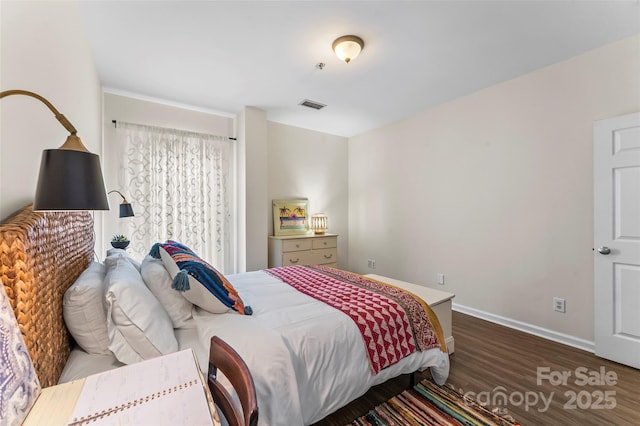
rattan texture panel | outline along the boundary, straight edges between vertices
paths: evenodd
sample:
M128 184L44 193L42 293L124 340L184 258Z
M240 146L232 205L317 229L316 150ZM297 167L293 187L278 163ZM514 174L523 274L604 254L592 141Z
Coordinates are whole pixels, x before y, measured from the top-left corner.
M39 379L43 387L55 385L69 356L71 344L71 339L64 322L62 310L63 295L90 263L94 254L93 218L89 212L34 212L30 205L0 225L0 276L12 306Z

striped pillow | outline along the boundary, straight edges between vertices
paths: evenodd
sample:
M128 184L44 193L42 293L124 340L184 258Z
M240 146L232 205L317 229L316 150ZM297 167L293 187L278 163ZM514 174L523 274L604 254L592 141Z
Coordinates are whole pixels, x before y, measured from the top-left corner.
M252 310L250 306L245 306L242 300L232 285L222 274L187 247L179 243L170 240L165 243L153 247L150 253L153 256L158 253L173 280L172 288L181 292L184 297L192 303L211 313L222 313L227 312L231 309L243 315L252 315Z

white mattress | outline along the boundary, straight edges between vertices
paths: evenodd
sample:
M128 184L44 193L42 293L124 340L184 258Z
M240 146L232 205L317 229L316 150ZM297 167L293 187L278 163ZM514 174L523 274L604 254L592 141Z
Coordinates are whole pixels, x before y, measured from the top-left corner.
M242 316L235 313L211 314L199 309L194 309L194 318L202 342L208 342L211 336L218 335L236 349L248 365L255 382L260 412L259 425L292 425L309 424L317 421L365 393L370 387L399 375L430 367L432 375L438 383L444 383L449 373L449 356L438 348L415 353L375 375L371 371L362 337L353 321L345 314L294 289L276 278L261 271L227 276L246 304L253 307L253 316ZM208 352L197 353L201 366L208 359Z

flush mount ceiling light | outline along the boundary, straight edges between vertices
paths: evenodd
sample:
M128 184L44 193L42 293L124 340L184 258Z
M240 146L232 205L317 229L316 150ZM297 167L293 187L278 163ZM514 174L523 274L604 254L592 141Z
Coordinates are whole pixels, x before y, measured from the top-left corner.
M353 35L347 35L338 38L333 42L332 47L338 58L348 63L359 55L364 46L364 41L360 37Z

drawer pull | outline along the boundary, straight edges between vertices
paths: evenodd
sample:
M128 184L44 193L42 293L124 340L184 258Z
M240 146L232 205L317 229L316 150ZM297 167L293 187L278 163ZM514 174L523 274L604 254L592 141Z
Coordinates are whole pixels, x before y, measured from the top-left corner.
M296 248L299 248L301 246L298 244L296 244Z
M326 240L325 242L324 240L323 245L325 245L326 247L327 243Z
M299 262L300 260L300 258L298 258L294 260L293 259L289 259L289 262L294 264Z
M332 254L326 255L325 253L324 258L326 259L330 259L334 256Z

